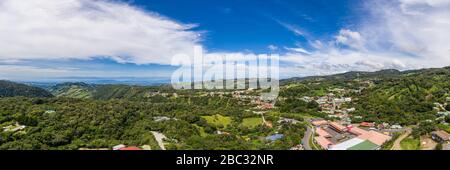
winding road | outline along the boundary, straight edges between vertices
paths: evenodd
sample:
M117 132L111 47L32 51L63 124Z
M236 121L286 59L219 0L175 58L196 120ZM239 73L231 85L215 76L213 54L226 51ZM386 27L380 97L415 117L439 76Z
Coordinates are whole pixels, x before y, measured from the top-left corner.
M166 150L164 145L163 140L166 139L166 136L161 133L153 131L152 132L159 146L162 150Z
M310 139L313 133L313 132L312 128L308 125L307 126L307 131L306 131L304 136L301 142L302 142L302 144L305 150L312 150L311 146L309 144Z
M407 137L412 133L412 129L411 128L407 128L405 131L405 133L404 133L394 141L393 148L392 146L391 150L402 150L400 143L401 141Z

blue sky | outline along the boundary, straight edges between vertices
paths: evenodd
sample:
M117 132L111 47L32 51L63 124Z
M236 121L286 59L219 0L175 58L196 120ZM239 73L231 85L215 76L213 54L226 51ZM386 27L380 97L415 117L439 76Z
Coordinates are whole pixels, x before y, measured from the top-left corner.
M450 0L301 0L121 0L31 0L27 1L3 0L0 4L0 68L0 79L21 80L34 80L63 77L131 77L168 78L177 67L171 65L171 57L180 53L191 54L195 45L203 47L205 55L224 54L279 54L282 67L280 71L282 78L302 76L321 75L352 71L372 71L391 68L403 70L450 65L450 32Z
M341 0L337 1L321 0L312 1L308 0L231 0L221 1L199 0L186 1L172 0L149 0L147 1L134 1L133 4L158 13L184 23L193 23L198 24L197 30L206 32L203 42L206 48L216 51L237 51L248 50L259 53L265 53L269 52L268 46L272 44L278 46L292 46L297 43L307 45L307 36L326 39L335 34L343 27L351 27L355 24L358 24L359 17L364 16L363 12L357 11L360 5L361 1L353 0ZM303 31L308 35L302 36L298 36L290 30L285 27L282 23L291 25Z

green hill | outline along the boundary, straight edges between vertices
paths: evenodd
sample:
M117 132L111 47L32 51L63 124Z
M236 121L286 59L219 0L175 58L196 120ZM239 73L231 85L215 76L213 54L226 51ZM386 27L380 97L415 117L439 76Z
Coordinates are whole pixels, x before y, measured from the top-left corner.
M86 99L86 98L103 100L116 99L126 99L130 100L135 99L142 99L151 97L153 92L158 92L162 90L167 92L171 90L171 88L164 86L141 86L119 85L95 85L83 83L62 83L49 88L49 91L54 95L58 97L77 98Z
M352 114L364 116L364 121L373 122L379 122L398 123L403 125L416 124L417 122L436 119L435 103L449 104L450 96L450 66L443 68L438 68L415 70L408 71L386 70L375 72L351 72L340 74L327 76L303 78L303 79L296 78L285 80L284 84L281 88L280 96L285 97L322 96L336 89L345 89L355 91L361 91L358 93L354 92L350 92L344 95L354 98L355 101L351 107L355 107L357 111Z
M12 97L16 96L31 97L52 97L53 95L47 91L43 89L36 87L29 86L24 84L17 83L9 81L0 80L0 97Z
M58 84L50 88L49 89L52 94L58 97L77 98L92 98L92 92L95 88L95 86L84 83L61 83L63 84Z

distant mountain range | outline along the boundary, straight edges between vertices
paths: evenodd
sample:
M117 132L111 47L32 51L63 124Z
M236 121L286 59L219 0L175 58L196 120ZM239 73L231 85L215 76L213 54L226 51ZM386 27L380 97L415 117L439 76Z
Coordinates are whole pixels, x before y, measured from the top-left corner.
M425 74L435 72L446 71L450 70L450 65L449 67L439 68L434 68L415 70L400 71L395 69L389 69L372 72L357 71L353 71L339 74L320 76L297 77L286 79L281 80L280 83L282 84L286 84L294 82L304 81L311 80L316 80L329 81L338 80L345 81L357 79L373 79L394 78L399 77L404 75L413 74Z
M149 91L156 91L163 88L163 89L172 90L170 86L167 85L169 80L165 83L156 83L156 80L152 83L146 80L141 80L134 78L123 78L119 80L110 80L99 78L86 78L86 81L72 83L42 82L27 82L23 84L7 81L0 81L0 97L24 96L27 97L50 97L55 96L59 97L80 98L106 99L123 98L129 99L132 98L142 98L147 96ZM400 78L407 79L419 79L423 82L430 78L429 82L435 82L437 87L438 82L449 81L444 79L437 79L443 75L448 78L450 74L450 67L446 67L444 68L438 68L404 71L392 70L384 70L373 72L360 72L354 71L345 73L326 76L315 76L299 78L292 78L280 80L281 85L285 85L291 83L309 81L336 82L344 82L358 79L365 80L369 79L374 81L381 80L387 80L396 79L396 81L404 81ZM79 80L74 78L73 80ZM161 84L166 84L166 86Z

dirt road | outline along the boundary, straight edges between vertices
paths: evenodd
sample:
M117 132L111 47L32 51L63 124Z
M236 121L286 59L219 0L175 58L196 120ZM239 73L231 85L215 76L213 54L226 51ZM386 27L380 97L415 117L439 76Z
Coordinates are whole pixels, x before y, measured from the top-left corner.
M392 148L390 149L393 150L402 150L400 143L400 142L411 134L412 130L411 128L407 128L405 131L405 133L404 133L395 140Z

